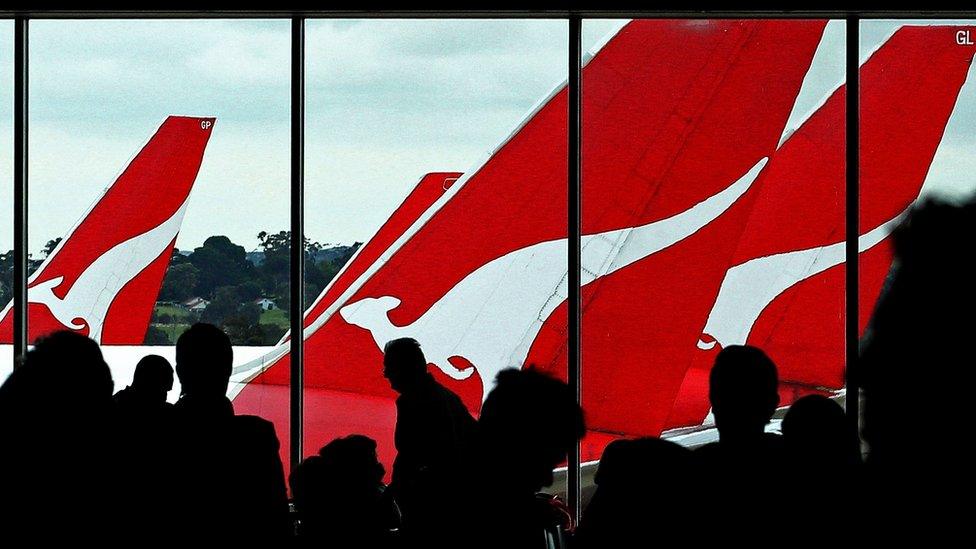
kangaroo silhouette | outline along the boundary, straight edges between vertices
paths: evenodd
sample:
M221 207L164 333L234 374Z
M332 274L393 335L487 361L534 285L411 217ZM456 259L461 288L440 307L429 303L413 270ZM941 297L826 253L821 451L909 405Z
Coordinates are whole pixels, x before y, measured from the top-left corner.
M111 248L96 259L74 281L63 298L57 296L54 291L64 283L64 276L58 276L36 283L28 289L27 302L45 305L56 319L67 328L74 330L89 328L89 337L99 342L107 311L118 294L126 284L140 273L166 250L178 233L188 203L188 199L171 217L153 229L124 241Z
M845 261L845 241L825 246L793 251L756 258L732 267L727 271L698 343L698 349L711 350L717 344L723 346L745 344L755 323L763 311L775 298L794 285ZM858 238L858 252L862 253L884 240L907 214L907 210Z
M395 296L368 297L344 306L339 311L345 321L368 330L380 350L388 340L411 336L420 342L429 361L452 379L467 379L477 369L483 383L483 398L487 395L497 372L506 367L521 365L542 325L550 315L568 297L568 273L566 269L567 239L555 239L519 249L492 260L470 273L436 302L417 320L406 326L393 325L387 313L402 302ZM750 187L766 164L769 158L762 158L740 178L723 190L679 214L644 225L582 236L580 285L585 285L668 247L690 236L728 210ZM450 361L461 356L474 366L462 369L456 368Z

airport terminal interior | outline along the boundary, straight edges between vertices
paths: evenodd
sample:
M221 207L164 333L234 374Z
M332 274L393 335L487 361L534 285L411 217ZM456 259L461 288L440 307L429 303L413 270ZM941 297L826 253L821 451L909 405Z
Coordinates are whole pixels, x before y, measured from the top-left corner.
M976 18L941 14L598 11L250 12L0 12L0 478L0 536L19 545L70 538L261 543L268 546L586 548L646 546L664 535L695 544L829 531L858 543L892 539L915 524L947 534L963 524L959 509L930 499L936 489L971 486L970 467L938 441L959 441L970 400L971 269L976 159Z

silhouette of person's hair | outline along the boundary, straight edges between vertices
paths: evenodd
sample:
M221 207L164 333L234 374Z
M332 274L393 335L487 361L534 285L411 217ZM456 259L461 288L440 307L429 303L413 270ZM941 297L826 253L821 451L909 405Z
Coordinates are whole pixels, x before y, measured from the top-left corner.
M518 455L511 480L531 494L552 483L552 469L567 456L569 451L586 432L582 410L568 385L530 367L522 370L506 369L497 374L495 386L483 404L479 420L482 443L491 445L499 452L510 457Z
M731 345L723 349L717 356L709 378L709 396L717 428L722 438L745 436L760 436L775 411L779 402L777 369L775 365L762 350L751 346Z
M299 533L305 545L325 545L331 547L379 547L390 544L392 538L391 530L398 527L398 515L392 499L386 494L382 480L385 470L377 458L375 441L362 435L352 435L331 441L320 450L319 454L305 459L290 475L293 498L301 523Z
M336 479L373 487L381 485L385 469L378 459L376 442L367 436L355 434L335 439L324 446L319 450L319 454L322 458L324 467L336 472L340 478Z
M181 383L181 389L184 394L222 395L226 393L233 364L233 352L229 338L225 333L214 325L203 323L196 323L179 336L176 346L176 371Z

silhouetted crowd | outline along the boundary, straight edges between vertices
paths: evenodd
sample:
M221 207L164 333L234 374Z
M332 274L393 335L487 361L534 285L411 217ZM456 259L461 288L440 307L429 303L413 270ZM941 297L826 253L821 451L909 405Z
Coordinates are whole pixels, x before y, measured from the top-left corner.
M782 419L779 432L771 432L770 423L781 403L776 365L760 348L730 345L719 352L709 375L709 396L718 439L693 449L659 438L617 439L605 447L577 525L560 499L542 493L585 432L583 413L570 386L531 368L502 370L475 420L459 398L432 377L419 342L408 338L389 341L384 350L383 372L397 396L396 457L388 487L375 441L358 433L331 441L291 471L289 500L274 426L263 418L236 414L227 395L233 360L230 339L216 326L196 323L177 341L175 372L182 390L175 405L165 400L174 383L174 369L162 356L148 355L137 364L132 384L113 395L113 380L97 344L85 336L63 331L39 339L0 389L0 538L9 546L92 540L121 545L216 543L223 545L391 548L460 547L519 549L641 547L670 543L847 544L886 541L956 542L966 521L972 479L966 446L972 387L973 270L964 246L974 233L976 202L959 206L931 203L916 210L894 234L896 260L862 342L855 378L862 415L860 424L822 390L795 401Z

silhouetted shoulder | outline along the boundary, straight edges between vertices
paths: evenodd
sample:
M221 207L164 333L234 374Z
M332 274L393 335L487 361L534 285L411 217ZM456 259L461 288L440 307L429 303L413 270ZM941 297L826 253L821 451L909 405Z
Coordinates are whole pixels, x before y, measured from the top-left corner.
M276 451L279 446L279 440L275 429L273 423L257 416L249 415L236 415L233 420L236 430L244 436L254 437L255 441L265 442L274 446Z
M711 442L694 449L693 454L699 459L709 459L718 455L720 451L719 442Z

